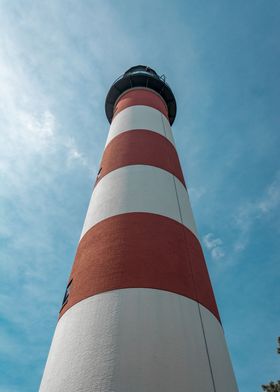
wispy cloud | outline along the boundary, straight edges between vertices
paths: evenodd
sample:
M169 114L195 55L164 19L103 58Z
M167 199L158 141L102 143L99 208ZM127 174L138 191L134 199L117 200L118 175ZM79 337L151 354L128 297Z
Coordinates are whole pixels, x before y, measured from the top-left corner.
M11 186L18 190L21 186L25 187L34 180L31 174L34 166L39 167L43 162L48 165L60 167L64 156L66 166L80 165L87 166L87 161L84 155L79 149L73 136L68 136L61 132L61 125L55 114L50 108L51 104L48 99L32 80L31 75L20 67L21 61L4 45L1 50L0 63L0 87L1 91L0 104L1 133L0 140L0 174L2 181L10 183L8 188L2 187L2 194L11 191Z
M239 206L233 218L234 225L236 226L239 232L238 236L234 244L234 250L237 252L242 252L247 246L249 242L252 228L254 224L257 224L274 212L278 208L280 204L280 173L278 172L275 177L273 181L268 186L261 196L257 199L253 201L248 201Z
M223 264L218 264L223 267L234 265L239 262L239 255L246 250L250 243L255 224L257 226L268 219L273 220L278 214L280 202L280 172L278 172L270 184L263 191L259 197L254 200L245 201L235 207L235 211L232 216L232 219L222 223L222 226L225 232L225 236L226 240L215 236L214 232L210 232L203 236L203 243L210 254L213 261L223 261ZM232 233L228 237L228 229Z
M67 155L67 159L68 165L79 163L83 166L87 166L88 162L83 153L80 152L77 147L74 139L73 138L69 138L65 143L68 153Z
M201 186L197 187L189 187L188 189L192 203L194 203L198 201L201 197L205 195L206 191L205 187Z
M275 180L269 185L263 197L256 205L257 210L259 210L263 215L271 212L279 206L280 202L280 171L276 176Z
M218 261L224 258L225 254L225 252L223 246L223 242L220 238L216 238L213 233L207 233L203 238L203 242L206 247L210 252L213 260L216 261Z

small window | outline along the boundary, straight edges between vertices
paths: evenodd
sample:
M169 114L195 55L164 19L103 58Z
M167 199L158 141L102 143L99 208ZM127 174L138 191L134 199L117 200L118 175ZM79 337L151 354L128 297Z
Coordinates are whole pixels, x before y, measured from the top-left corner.
M70 288L72 284L73 279L71 279L67 286L63 300L62 304L62 308L68 301L68 299L70 292Z
M97 179L98 179L101 173L102 169L102 168L101 166L97 174Z

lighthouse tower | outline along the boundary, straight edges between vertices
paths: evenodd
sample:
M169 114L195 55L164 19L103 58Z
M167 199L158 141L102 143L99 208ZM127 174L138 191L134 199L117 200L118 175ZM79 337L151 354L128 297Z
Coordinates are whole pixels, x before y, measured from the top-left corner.
M176 104L174 96L164 77L159 77L155 71L148 67L140 65L131 68L113 84L107 96L105 106L107 118L111 124L74 262L63 301L40 388L40 392L237 392L237 388L218 311L192 213L187 188L180 165L171 129L176 113Z

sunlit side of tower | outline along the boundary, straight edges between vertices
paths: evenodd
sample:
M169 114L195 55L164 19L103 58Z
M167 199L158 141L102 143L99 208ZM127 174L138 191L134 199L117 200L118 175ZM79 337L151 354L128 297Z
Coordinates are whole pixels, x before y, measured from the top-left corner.
M176 150L171 128L176 115L176 104L174 95L164 79L149 67L137 66L131 68L113 84L107 96L105 107L107 117L111 125L78 247L40 387L40 392L229 392L237 392L237 388L219 315L193 217L186 186Z

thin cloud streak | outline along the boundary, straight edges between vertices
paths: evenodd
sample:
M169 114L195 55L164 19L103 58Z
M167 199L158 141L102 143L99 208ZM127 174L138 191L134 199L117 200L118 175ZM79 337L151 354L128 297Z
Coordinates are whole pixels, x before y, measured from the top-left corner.
M249 201L245 203L238 207L236 214L234 216L234 223L236 227L239 231L238 237L234 244L234 250L237 252L241 252L245 250L249 243L251 236L251 232L255 224L257 225L261 221L275 211L279 207L280 201L280 173L277 173L274 179L264 192L262 196L254 201Z
M225 254L225 252L223 248L223 241L219 238L215 238L213 233L207 233L203 238L203 242L207 249L210 251L212 259L215 261L218 261L224 258Z

